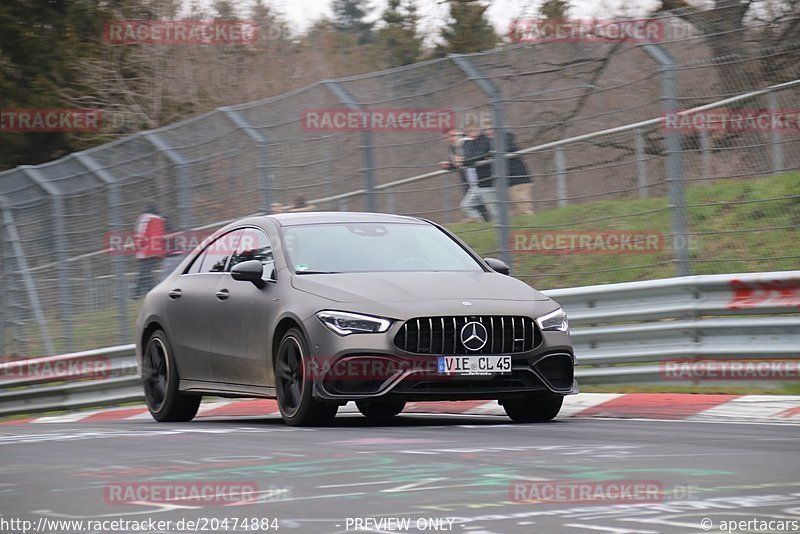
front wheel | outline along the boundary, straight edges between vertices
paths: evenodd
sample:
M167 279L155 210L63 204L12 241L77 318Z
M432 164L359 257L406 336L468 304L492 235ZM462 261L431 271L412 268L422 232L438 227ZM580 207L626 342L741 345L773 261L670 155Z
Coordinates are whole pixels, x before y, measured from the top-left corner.
M527 397L520 399L506 400L502 402L503 407L508 417L515 422L522 423L547 422L555 418L560 411L563 401L563 395L547 394L540 394Z
M401 412L405 406L405 401L379 401L362 400L356 401L356 405L361 414L370 418L386 418L395 416Z
M276 393L278 405L283 419L286 424L293 426L324 425L332 423L338 409L338 405L319 401L312 397L313 383L310 373L306 373L306 366L309 360L306 341L301 331L293 327L284 334L276 352L274 361L276 382Z
M144 389L146 404L153 418L160 422L181 422L190 421L197 413L202 397L198 395L187 395L179 392L178 387L179 379L175 362L167 336L161 329L152 334L145 346L142 363Z

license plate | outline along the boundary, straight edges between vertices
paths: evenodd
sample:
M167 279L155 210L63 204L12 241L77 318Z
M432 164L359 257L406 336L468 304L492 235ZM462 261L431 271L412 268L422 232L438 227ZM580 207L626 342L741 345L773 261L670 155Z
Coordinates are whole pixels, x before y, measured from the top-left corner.
M472 355L468 356L438 356L438 370L439 374L457 375L480 375L507 374L511 372L511 356L481 355Z

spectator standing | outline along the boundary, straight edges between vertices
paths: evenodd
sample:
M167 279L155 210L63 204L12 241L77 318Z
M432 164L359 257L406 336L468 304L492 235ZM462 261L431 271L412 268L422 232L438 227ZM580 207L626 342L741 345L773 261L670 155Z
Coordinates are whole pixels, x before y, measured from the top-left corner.
M508 187L508 198L511 208L509 215L534 214L533 201L533 179L521 157L516 156L507 159ZM505 130L505 153L513 153L519 150L515 137L511 131ZM495 150L495 132L493 128L487 128L485 132L490 142L490 149L493 154Z
M497 220L497 201L491 165L487 164L477 165L481 162L491 157L491 147L489 139L477 126L470 126L467 132L467 138L463 146L464 156L463 165L474 171L478 183L471 184L467 193L462 201L461 206L467 216L471 217L475 216L477 204L485 206L489 216L489 220Z
M138 276L135 291L135 297L142 297L154 286L155 272L159 267L162 259L165 255L165 248L166 220L157 213L157 209L151 205L145 212L138 217L134 228L135 254L138 266Z
M306 201L304 197L299 195L294 198L292 205L287 208L287 211L292 212L300 212L313 211L317 209L316 205L310 204Z
M464 137L462 133L455 128L449 128L445 133L448 144L448 161L439 161L439 167L444 170L457 170L463 187L463 191L466 199L471 187L477 185L478 178L476 169L464 166L464 145L468 138ZM476 204L472 203L472 211L468 212L465 211L467 218L466 222L486 221L490 220L489 215L484 205L479 202ZM464 201L462 199L462 210L464 210L463 205Z

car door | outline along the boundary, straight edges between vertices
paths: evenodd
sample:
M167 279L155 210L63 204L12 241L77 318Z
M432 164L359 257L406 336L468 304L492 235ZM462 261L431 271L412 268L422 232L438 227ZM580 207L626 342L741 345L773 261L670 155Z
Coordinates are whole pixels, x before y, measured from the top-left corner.
M265 386L268 380L267 371L271 352L268 347L267 319L275 309L274 258L270 240L263 230L251 227L244 229L228 267L226 275L221 278L217 287L214 309L214 335L212 353L212 366L216 379L225 383ZM261 289L251 282L234 280L229 273L232 265L254 259L260 260L264 268L263 280L267 282Z
M226 272L228 261L238 241L242 231L233 231L225 234L207 245L197 256L186 271L178 277L169 289L169 297L166 308L170 338L178 368L179 375L182 379L206 381L215 381L210 357L213 337L214 306L216 301L215 292L221 278L229 276Z

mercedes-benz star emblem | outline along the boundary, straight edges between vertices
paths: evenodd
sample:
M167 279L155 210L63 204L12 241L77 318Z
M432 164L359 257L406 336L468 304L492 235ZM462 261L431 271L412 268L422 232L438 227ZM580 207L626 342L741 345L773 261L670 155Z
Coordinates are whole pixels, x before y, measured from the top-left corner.
M462 343L467 350L474 351L479 351L485 346L488 339L488 334L486 328L479 322L472 321L464 325L461 330L460 337Z

